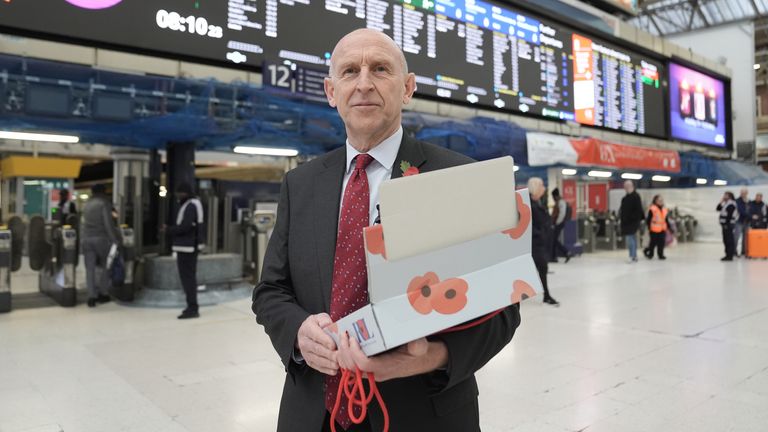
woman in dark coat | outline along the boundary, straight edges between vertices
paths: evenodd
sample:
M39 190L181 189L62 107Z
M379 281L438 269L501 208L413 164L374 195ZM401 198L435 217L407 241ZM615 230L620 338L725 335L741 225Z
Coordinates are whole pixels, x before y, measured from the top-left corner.
M629 253L630 263L637 262L637 233L645 216L643 209L641 197L635 190L634 184L631 180L627 180L624 184L626 194L622 199L619 214L621 225L621 233L625 238Z
M544 291L544 303L556 306L560 304L550 295L547 282L548 262L551 256L553 236L552 222L548 212L541 203L541 199L544 195L546 191L542 178L532 177L528 182L528 188L531 196L532 230L532 255L540 277Z

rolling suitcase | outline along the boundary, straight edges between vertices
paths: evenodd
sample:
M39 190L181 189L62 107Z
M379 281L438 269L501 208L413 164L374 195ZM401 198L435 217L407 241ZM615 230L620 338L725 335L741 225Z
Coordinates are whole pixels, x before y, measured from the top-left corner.
M748 258L768 258L768 229L749 229L747 232L747 252L746 254Z

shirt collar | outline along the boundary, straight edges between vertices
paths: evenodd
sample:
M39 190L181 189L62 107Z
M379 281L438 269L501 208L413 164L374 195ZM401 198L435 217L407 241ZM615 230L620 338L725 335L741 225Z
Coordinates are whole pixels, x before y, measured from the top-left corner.
M403 130L401 125L395 133L370 150L368 153L376 161L388 170L392 169L398 154L403 135ZM347 138L346 145L346 173L349 173L352 167L352 162L355 157L360 154L349 142Z

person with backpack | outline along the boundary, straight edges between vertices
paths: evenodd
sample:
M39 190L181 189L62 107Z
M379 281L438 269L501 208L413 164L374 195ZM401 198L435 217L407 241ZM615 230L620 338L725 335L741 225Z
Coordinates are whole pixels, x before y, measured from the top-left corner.
M637 233L645 216L644 214L642 202L640 195L636 192L634 184L631 180L624 181L624 189L626 194L622 199L619 211L619 217L621 229L621 233L625 238L629 255L629 263L637 263Z
M565 257L565 263L568 263L572 256L569 250L564 246L560 240L560 236L564 228L567 221L571 220L572 214L571 206L560 196L559 189L555 188L552 192L552 196L555 202L552 214L552 219L554 223L553 241L552 262L558 262L558 252Z
M187 306L178 317L178 319L187 319L200 317L197 299L197 280L196 275L198 254L204 247L205 232L204 227L204 215L202 203L193 193L192 186L187 183L181 183L176 190L176 194L180 206L177 215L174 226L169 227L163 226L172 241L172 249L176 256L180 280L185 293Z
M736 241L734 229L740 218L737 204L733 193L729 191L724 193L720 203L717 205L716 209L719 213L719 220L722 230L722 236L725 249L725 255L720 261L733 261L734 256L736 256Z

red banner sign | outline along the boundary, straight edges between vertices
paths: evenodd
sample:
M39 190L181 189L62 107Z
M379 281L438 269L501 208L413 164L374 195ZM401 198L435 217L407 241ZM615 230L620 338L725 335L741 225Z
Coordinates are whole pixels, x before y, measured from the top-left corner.
M612 143L593 138L572 139L571 144L578 154L578 164L613 168L636 169L677 173L681 171L679 154L677 151L656 149Z

